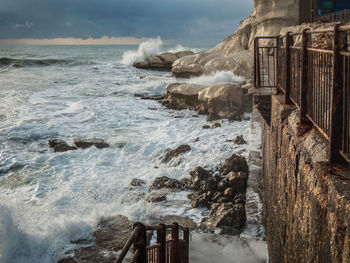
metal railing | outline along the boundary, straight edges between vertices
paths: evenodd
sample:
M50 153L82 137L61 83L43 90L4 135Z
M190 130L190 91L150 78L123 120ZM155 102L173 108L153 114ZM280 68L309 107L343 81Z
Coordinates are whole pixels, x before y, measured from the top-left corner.
M348 9L345 10L336 12L335 12L327 14L324 14L317 17L316 20L323 22L346 22L350 21L350 10Z
M259 37L255 41L255 50L254 59L255 63L254 82L256 88L265 88L267 83L262 80L268 79L277 80L277 84L269 81L270 87L275 88L284 94L286 104L293 104L299 109L300 117L299 130L301 134L309 129L313 124L329 142L329 162L334 163L343 163L345 159L350 165L350 52L348 52L348 34L350 27L337 25L333 28L317 30L307 30L297 33L288 32L286 36L273 37ZM267 70L268 63L261 63L264 55L260 50L266 46L259 47L259 43L263 41L270 41L275 38L277 44L276 51L268 55L274 54L274 58L270 58L278 66L276 71ZM320 34L332 34L332 51L313 47L313 37ZM295 43L297 36L302 43Z
M116 263L122 263L131 247L133 245L134 254L130 262L133 263L189 263L189 229L181 227L176 223L169 225L160 224L156 226L147 226L141 223L135 223L132 234L120 253ZM157 239L156 244L147 246L147 231L156 231L157 235ZM170 239L167 240L167 230L171 230ZM182 232L182 239L179 238L180 229Z

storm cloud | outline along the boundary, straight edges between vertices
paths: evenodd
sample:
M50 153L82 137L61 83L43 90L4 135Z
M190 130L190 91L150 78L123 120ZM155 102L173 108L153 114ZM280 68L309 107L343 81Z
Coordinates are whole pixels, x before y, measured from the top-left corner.
M252 9L252 0L0 0L0 39L27 38L99 38L103 36L116 37L154 38L158 36L162 38L185 44L197 44L207 45L215 43L233 33L241 20L248 16Z

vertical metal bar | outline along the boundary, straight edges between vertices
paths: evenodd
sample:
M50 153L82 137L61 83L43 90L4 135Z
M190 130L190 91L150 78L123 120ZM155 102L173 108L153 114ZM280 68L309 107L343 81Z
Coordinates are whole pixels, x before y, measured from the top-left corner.
M157 243L160 244L159 251L159 263L166 263L166 226L163 224L159 224L160 228L161 227L158 231L157 229Z
M254 41L254 84L255 88L260 88L258 87L257 78L257 70L258 72L257 59L258 54L257 51L257 38L255 38Z
M187 227L183 232L183 238L185 242L184 257L184 263L189 263L189 230Z
M290 82L291 70L290 66L291 66L290 62L291 58L291 53L290 46L291 46L293 41L293 37L291 34L291 32L288 32L286 36L286 48L285 53L286 51L285 58L285 72L286 76L285 81L285 103L288 104L292 104L291 100L290 99Z
M136 260L137 263L146 263L147 261L147 243L146 226L143 224L138 222L134 224L134 228L139 227L140 229L139 235L136 238L134 242L134 249L135 251L138 250L141 252Z
M330 148L329 146L330 162L333 163L341 163L341 157L339 152L341 148L342 136L338 136L342 134L342 94L342 89L341 82L342 74L341 76L342 68L340 49L340 42L339 25L334 26L333 53L333 68L332 72L333 78L333 82L331 96L331 117L330 128L331 126L330 135Z
M260 76L261 72L260 57L259 40L259 38L256 38L257 46L256 52L257 56L256 59L257 59L256 64L257 62L257 87L259 88L261 87Z
M171 263L179 263L179 256L178 258L179 253L178 248L179 248L178 244L179 238L179 226L177 222L173 223L174 227L172 228L172 232L171 234L173 242L172 247L172 252Z

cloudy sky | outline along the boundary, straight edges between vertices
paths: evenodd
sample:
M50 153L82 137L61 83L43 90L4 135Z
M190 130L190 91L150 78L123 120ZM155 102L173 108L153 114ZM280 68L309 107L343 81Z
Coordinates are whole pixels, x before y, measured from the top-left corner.
M172 40L176 43L196 45L212 45L220 41L233 32L239 26L239 22L251 13L253 0L0 0L0 39L11 39L26 38L35 39L68 38L99 38L103 37L146 38L154 38L158 36L166 40Z

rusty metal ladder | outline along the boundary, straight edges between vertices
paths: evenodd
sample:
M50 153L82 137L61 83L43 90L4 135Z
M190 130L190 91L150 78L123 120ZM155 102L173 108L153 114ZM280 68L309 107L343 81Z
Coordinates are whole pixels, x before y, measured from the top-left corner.
M147 226L139 222L134 224L133 231L130 237L124 246L115 263L122 263L131 247L133 245L133 256L130 262L133 263L189 263L189 228L180 227L178 223L174 223L170 225L161 224L154 226ZM147 231L156 231L157 235L157 239L156 244L147 246ZM170 239L167 240L167 230L171 231ZM180 229L182 232L182 237L180 240Z

